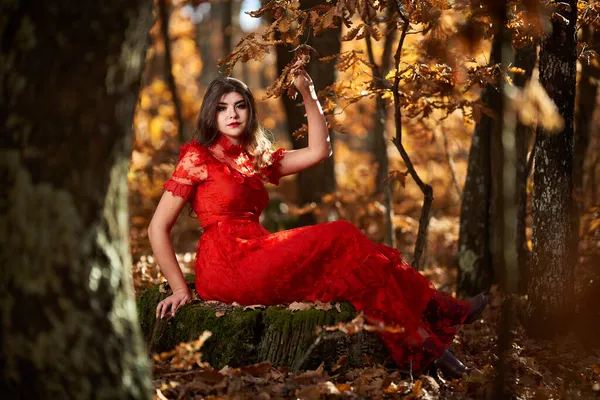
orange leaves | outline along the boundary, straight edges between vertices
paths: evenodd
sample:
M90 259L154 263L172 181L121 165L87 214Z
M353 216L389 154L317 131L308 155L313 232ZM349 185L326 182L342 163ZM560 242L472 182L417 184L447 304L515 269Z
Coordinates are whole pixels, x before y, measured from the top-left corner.
M211 331L204 331L197 340L178 344L173 350L154 355L154 362L164 362L169 360L172 368L180 370L191 370L195 365L202 367L209 365L201 361L202 354L199 350L212 335Z
M406 176L408 175L409 171L407 170L403 172L397 170L393 170L389 172L388 177L384 179L384 182L388 183L389 182L399 182L403 189L406 185Z
M338 331L350 336L364 331L375 332L382 332L401 333L405 331L405 328L397 325L390 324L386 324L379 320L365 316L361 311L354 319L349 322L340 322L336 325L332 326L327 326L323 328L319 327L317 329L317 334L320 334L323 330L330 332Z
M238 61L246 62L252 60L262 61L267 53L269 53L272 46L283 43L281 40L266 40L261 36L256 33L251 33L240 40L233 51L228 55L222 59L219 60L218 65L225 67L224 74L230 75L235 65Z
M376 28L363 23L358 26L351 29L343 36L341 40L344 41L355 40L353 39L359 40L364 38L368 35L378 41L382 38L382 34Z

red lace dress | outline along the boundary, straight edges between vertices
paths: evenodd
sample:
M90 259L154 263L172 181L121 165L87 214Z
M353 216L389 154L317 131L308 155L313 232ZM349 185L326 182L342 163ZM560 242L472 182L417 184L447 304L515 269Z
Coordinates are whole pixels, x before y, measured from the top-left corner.
M252 168L251 157L239 146L232 144L226 136L219 134L216 141L208 147L193 141L182 146L177 166L172 176L164 185L165 190L190 201L204 231L200 238L195 262L196 288L201 298L245 305L257 304L270 305L306 300L326 302L336 300L348 301L368 316L404 328L401 332L379 332L398 367L418 373L448 347L469 310L469 304L436 291L433 285L403 260L397 250L374 242L349 222L342 220L271 233L259 224L259 216L270 200L264 183L279 184L278 163L285 154L284 148L274 152L269 166L257 172Z

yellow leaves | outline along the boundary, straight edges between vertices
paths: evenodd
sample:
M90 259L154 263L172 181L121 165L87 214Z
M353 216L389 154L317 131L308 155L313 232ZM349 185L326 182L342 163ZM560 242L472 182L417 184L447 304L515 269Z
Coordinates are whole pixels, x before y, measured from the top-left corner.
M153 117L150 123L150 130L151 138L154 140L158 140L162 137L163 129L163 128L165 121L161 116L158 116L154 118Z
M564 127L564 121L559 112L557 107L545 90L537 80L530 80L523 91L513 87L515 95L512 101L513 107L517 113L519 120L525 125L534 127L539 124L549 133L559 133Z
M588 233L590 234L600 230L600 218L596 219L595 219L590 222L590 225L588 229Z
M340 39L343 41L348 41L356 39L356 40L360 40L364 38L368 35L378 41L382 38L382 34L378 31L376 27L373 27L363 23L358 26L351 29Z
M144 109L148 109L150 108L152 104L152 100L150 96L148 94L144 93L140 95L140 106Z
M197 365L201 367L207 366L207 364L202 362L201 359L202 353L198 351L213 334L209 331L205 330L199 337L199 338L193 341L180 343L173 350L152 355L155 362L159 362L171 359L170 362L172 368L183 370L190 370Z
M168 90L166 83L163 80L155 79L150 86L150 88L153 94L158 95L162 95L163 93L164 92Z

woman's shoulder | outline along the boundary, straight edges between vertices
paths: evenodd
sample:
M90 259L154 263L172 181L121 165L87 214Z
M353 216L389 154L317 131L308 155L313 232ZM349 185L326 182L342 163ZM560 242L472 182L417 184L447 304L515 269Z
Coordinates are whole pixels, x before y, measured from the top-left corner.
M214 159L208 147L193 139L180 146L180 151L179 160L186 158L193 158L196 163L204 163L213 161Z

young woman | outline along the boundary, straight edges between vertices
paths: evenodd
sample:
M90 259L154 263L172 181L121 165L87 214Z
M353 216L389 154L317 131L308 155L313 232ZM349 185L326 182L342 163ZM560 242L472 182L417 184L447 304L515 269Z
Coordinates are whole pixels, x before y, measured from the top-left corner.
M310 77L303 69L299 69L293 82L303 98L308 120L308 147L296 150L273 149L258 123L255 100L245 84L233 78L218 78L210 84L202 104L194 140L182 146L176 169L164 186L165 190L148 229L154 256L174 292L157 306L157 316L174 315L177 309L192 300L177 262L170 239L170 230L186 203L190 201L203 229L195 261L196 289L201 299L248 305L255 304L272 305L304 300L328 302L334 300L347 300L366 315L403 329L379 333L399 367L419 373L431 364L440 368L447 377L459 377L468 369L447 350L460 324L473 322L487 304L487 297L481 294L468 301L460 301L436 291L433 285L403 260L396 249L375 243L349 222L342 220L298 228L271 234L259 224L259 217L269 200L264 183L278 184L281 177L299 172L320 163L332 154L326 123Z

